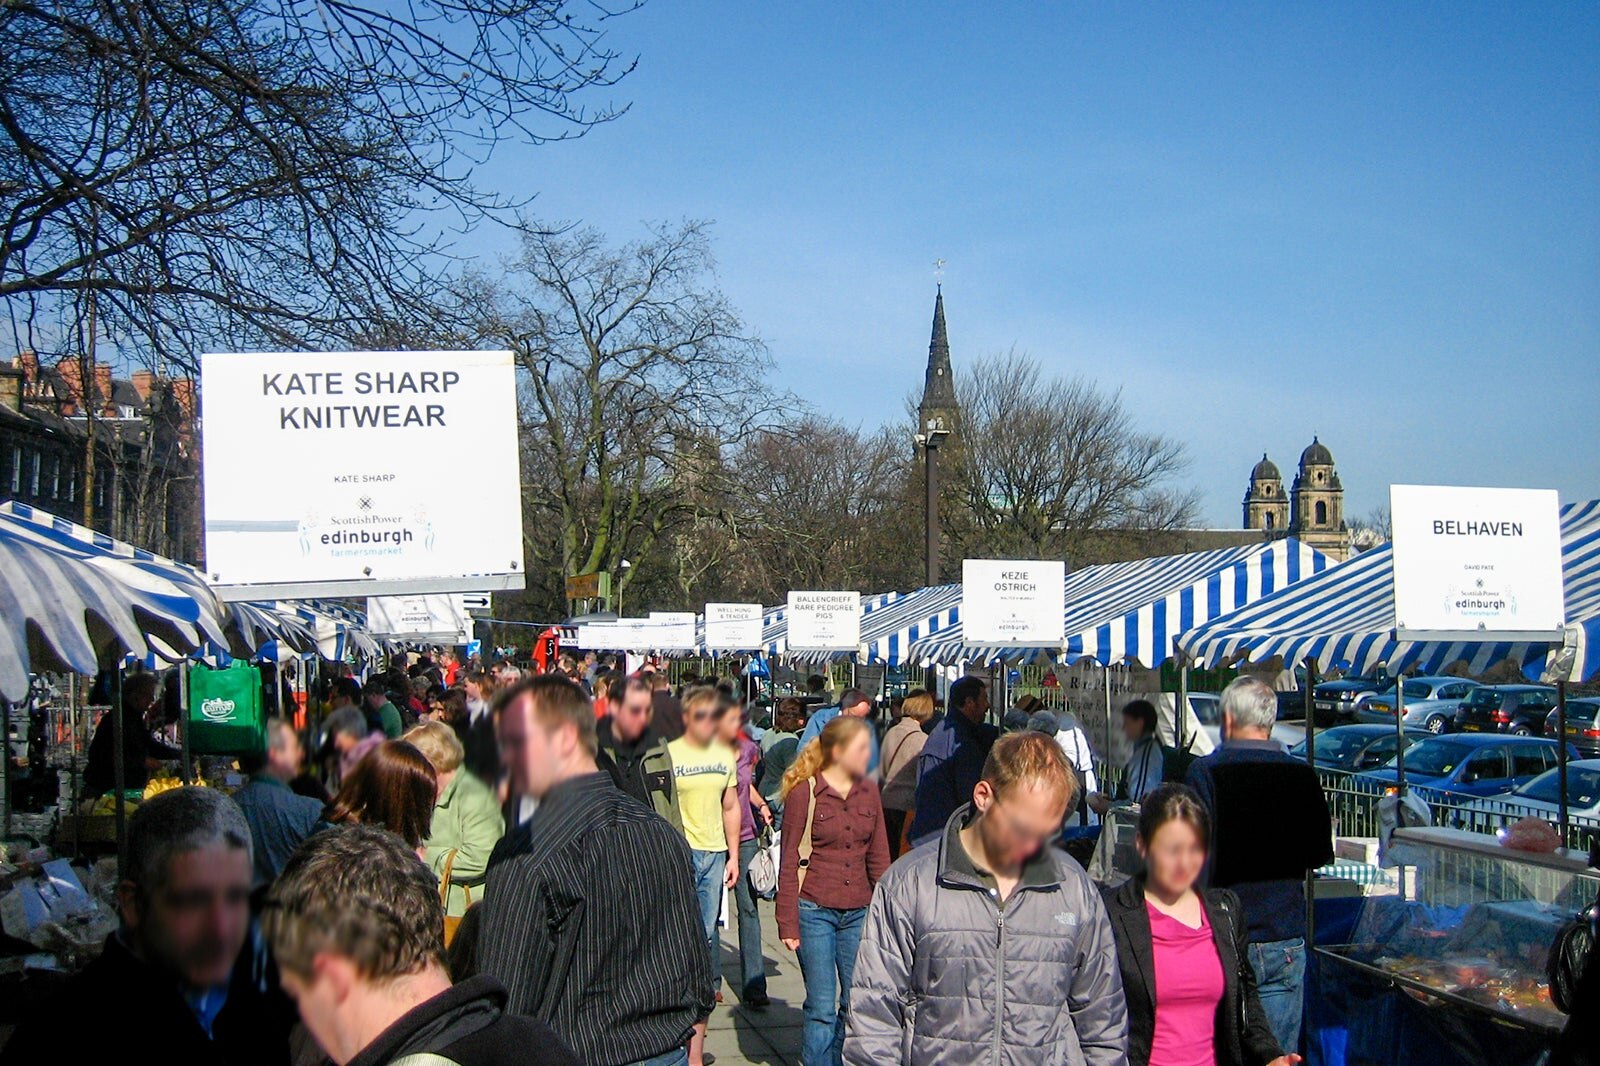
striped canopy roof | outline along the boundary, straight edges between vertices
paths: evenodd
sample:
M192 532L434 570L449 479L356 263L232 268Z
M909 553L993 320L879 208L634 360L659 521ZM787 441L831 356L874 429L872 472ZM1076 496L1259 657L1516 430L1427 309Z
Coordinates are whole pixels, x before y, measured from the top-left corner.
M1394 637L1392 550L1385 543L1321 575L1233 612L1185 630L1178 643L1198 661L1222 663L1244 658L1256 661L1282 656L1287 664L1312 659L1324 668L1335 666L1364 674L1384 662L1391 673L1414 667L1433 674L1456 662L1465 662L1472 673L1481 673L1497 662L1510 657L1534 678L1544 673L1548 654L1560 651L1543 642L1399 642ZM1572 680L1587 679L1600 670L1600 500L1565 505L1561 512L1563 567L1568 639L1575 661L1561 673Z
M67 520L15 502L0 503L0 616L5 620L4 638L0 638L0 695L14 702L26 698L31 672L68 671L89 675L126 654L142 657L153 652L153 643L188 654L208 642L227 645L228 614L198 573L188 567L122 543Z
M1065 640L1063 646L1030 648L967 647L959 621L938 634L915 642L909 654L913 661L942 664L998 660L1059 658L1070 661L1089 656L1105 664L1135 660L1153 669L1174 654L1174 637L1197 622L1229 612L1328 569L1333 563L1322 553L1291 538L1241 546L1088 567L1069 573L1065 581Z

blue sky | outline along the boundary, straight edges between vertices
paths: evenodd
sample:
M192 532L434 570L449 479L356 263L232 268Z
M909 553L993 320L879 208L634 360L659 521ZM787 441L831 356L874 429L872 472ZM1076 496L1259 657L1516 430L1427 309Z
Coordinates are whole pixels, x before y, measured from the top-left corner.
M1385 502L1391 481L1557 487L1565 500L1600 496L1600 10L1595 4L1307 5L766 4L657 0L609 25L613 47L639 56L639 69L612 93L632 111L574 143L502 150L480 179L511 193L534 194L541 218L592 223L619 239L637 237L651 219L712 218L722 287L774 354L779 381L840 418L870 426L899 417L925 362L935 258L941 258L955 363L1018 347L1058 374L1083 373L1122 391L1144 426L1187 442L1207 524L1235 527L1249 469L1265 449L1287 471L1315 432L1336 454L1353 517Z

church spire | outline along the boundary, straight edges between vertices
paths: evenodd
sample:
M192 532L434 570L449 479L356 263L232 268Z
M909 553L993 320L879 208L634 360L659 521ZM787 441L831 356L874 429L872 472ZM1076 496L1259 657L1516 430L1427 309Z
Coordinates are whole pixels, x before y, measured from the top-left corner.
M953 428L957 404L954 386L941 285L936 292L936 297L924 390L919 410L925 428L930 417L943 417L946 428Z

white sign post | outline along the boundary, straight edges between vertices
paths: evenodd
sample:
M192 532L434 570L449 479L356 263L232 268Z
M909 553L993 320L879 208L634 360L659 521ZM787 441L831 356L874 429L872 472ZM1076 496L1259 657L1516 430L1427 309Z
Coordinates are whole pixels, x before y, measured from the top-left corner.
M368 597L367 602L368 629L375 635L382 637L391 636L420 641L457 644L470 640L472 625L464 604L465 596L458 594L421 594L404 596Z
M818 591L792 591L787 596L787 651L792 652L814 652L857 651L860 641L860 594L856 592Z
M705 646L710 651L760 651L762 647L763 622L764 610L761 604L709 603L705 605Z
M1058 560L1026 561L968 560L963 562L963 639L968 646L1001 647L1038 647L1061 646L1065 635L1064 589L1065 563Z
M222 599L257 599L519 589L524 587L514 365L510 352L415 352L209 354L202 356L202 436L207 572Z
M1391 489L1393 576L1396 639L1404 640L1562 640L1565 620L1558 493L1551 490L1394 485Z

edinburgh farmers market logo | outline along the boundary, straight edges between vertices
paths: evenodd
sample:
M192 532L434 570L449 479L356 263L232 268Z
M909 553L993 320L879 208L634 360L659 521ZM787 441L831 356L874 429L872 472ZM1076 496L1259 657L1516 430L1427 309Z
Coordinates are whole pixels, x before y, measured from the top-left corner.
M325 515L316 511L308 511L298 522L298 537L302 555L325 554L335 558L397 556L418 548L431 553L434 549L436 536L428 505L419 503L409 514L384 513L372 495L363 493L352 498L350 506L338 513Z

